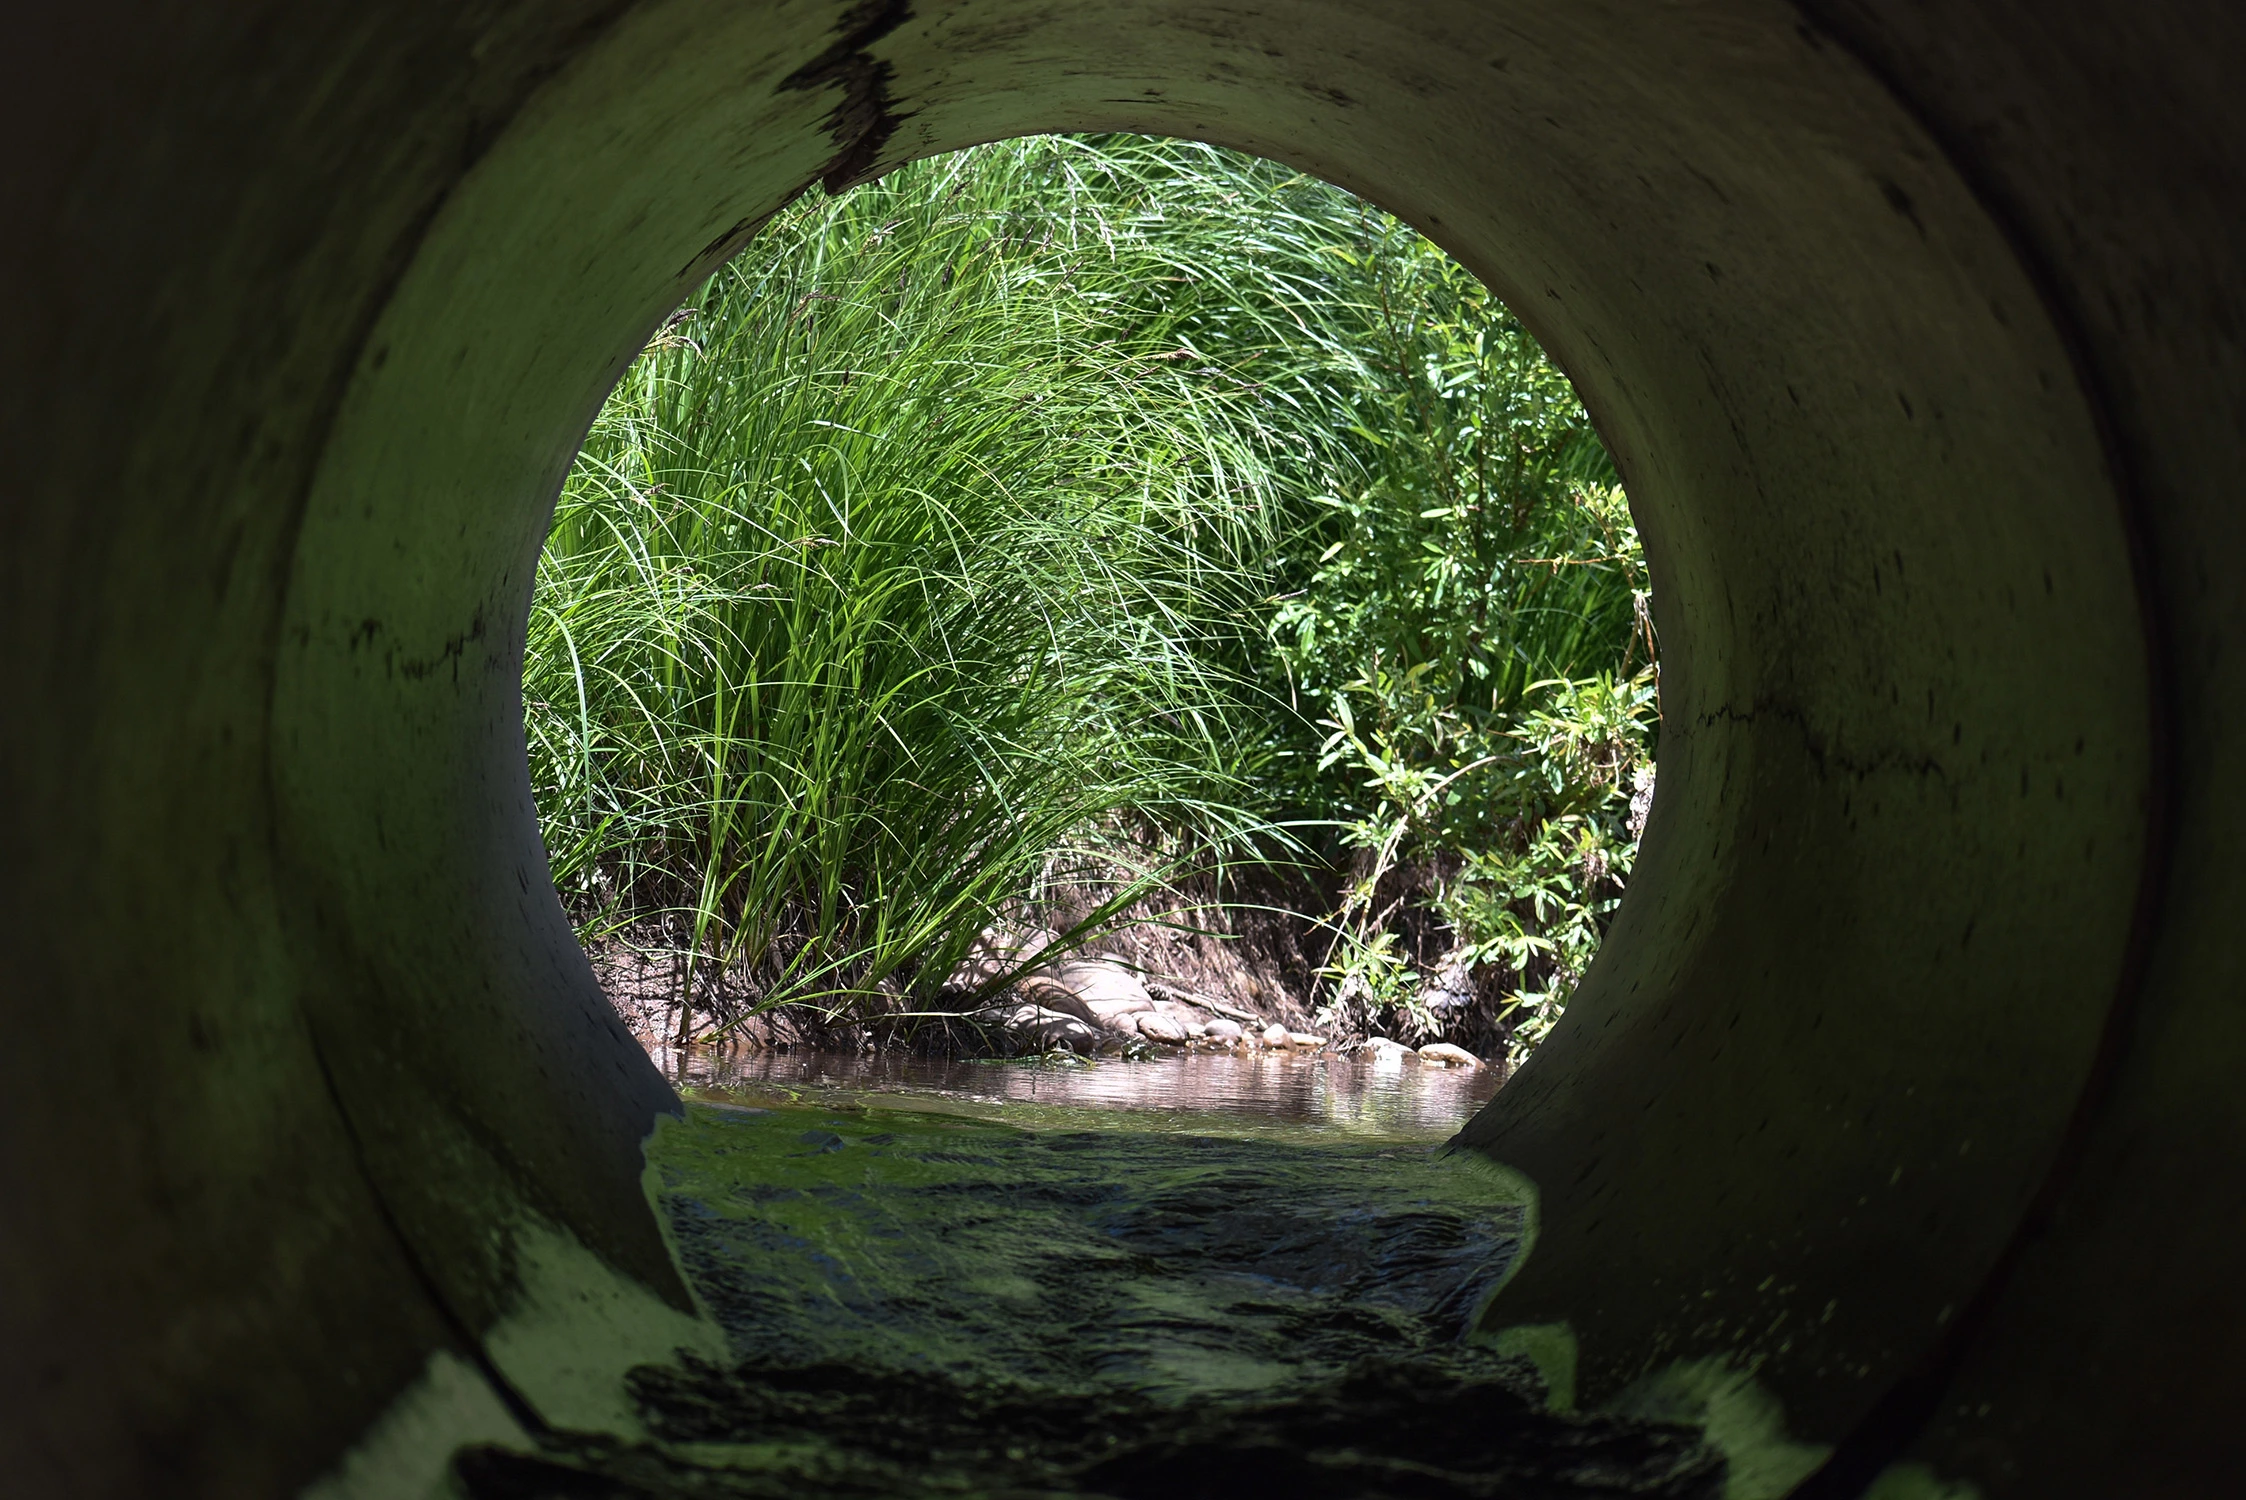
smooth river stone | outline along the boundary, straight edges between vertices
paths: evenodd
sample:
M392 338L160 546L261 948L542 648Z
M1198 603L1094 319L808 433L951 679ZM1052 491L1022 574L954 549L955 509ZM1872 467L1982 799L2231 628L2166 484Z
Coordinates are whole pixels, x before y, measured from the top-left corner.
M1137 976L1119 964L1108 960L1075 958L1062 961L1052 972L1054 979L1095 1009L1111 1003L1127 1004L1133 1010L1152 1009L1153 999Z
M1182 1046L1189 1038L1187 1025L1175 1017L1158 1012L1147 1012L1134 1015L1139 1035L1153 1041Z

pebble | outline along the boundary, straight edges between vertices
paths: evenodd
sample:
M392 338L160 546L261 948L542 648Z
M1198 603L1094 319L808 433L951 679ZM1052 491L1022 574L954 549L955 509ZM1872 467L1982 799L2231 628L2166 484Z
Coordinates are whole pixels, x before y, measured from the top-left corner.
M1367 1039L1365 1049L1378 1065L1399 1065L1404 1057L1413 1055L1413 1049L1388 1037L1375 1036Z
M1261 1042L1268 1047L1284 1047L1290 1044L1291 1035L1284 1026L1274 1022L1267 1026L1261 1034Z
M1209 1041L1229 1045L1238 1043L1243 1037L1243 1028L1237 1023L1228 1019L1219 1018L1208 1022L1204 1030L1204 1038Z
M1417 1049L1417 1055L1423 1060L1447 1066L1460 1066L1475 1068L1482 1065L1479 1058L1462 1048L1446 1042L1429 1043Z

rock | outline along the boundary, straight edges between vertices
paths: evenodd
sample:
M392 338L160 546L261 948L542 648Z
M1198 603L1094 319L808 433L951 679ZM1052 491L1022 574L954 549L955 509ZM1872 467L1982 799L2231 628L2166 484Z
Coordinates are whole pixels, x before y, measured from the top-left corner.
M1475 1068L1482 1065L1481 1060L1473 1054L1458 1046L1444 1042L1429 1043L1417 1049L1417 1054L1422 1060L1446 1066L1460 1066Z
M1014 992L1018 999L1040 1007L1074 1017L1095 1030L1105 1030L1103 1018L1075 993L1047 975L1031 975L1016 986Z
M1390 1066L1399 1065L1404 1057L1414 1055L1413 1049L1390 1038L1375 1036L1367 1039L1364 1048L1377 1065Z
M1135 1013L1138 1034L1150 1040L1175 1045L1182 1045L1189 1039L1187 1026L1176 1017L1158 1012Z
M1197 1021L1186 1022L1186 1029L1189 1039L1200 1040L1205 1037L1207 1028L1205 1023Z
M1260 1039L1266 1047L1284 1047L1290 1044L1290 1034L1284 1026L1274 1022L1264 1028Z
M1633 773L1633 790L1626 822L1628 832L1633 841L1641 837L1650 814L1656 783L1656 766L1650 764L1640 767Z
M1054 934L1042 930L1025 932L995 924L981 933L949 977L949 984L957 989L976 990L1008 971L1027 962L1054 940Z
M1047 1012L1038 1025L1038 1039L1046 1050L1065 1050L1086 1054L1096 1051L1109 1035L1104 1030L1064 1013Z
M1220 1018L1209 1022L1204 1029L1204 1038L1209 1041L1229 1046L1238 1044L1244 1036L1243 1028L1232 1020Z
M975 1014L977 1020L1004 1030L1020 1044L1040 1051L1065 1050L1087 1053L1094 1051L1103 1039L1103 1031L1077 1016L1031 1003L1017 1003L995 1007Z
M1119 964L1105 959L1071 958L1062 961L1053 972L1054 979L1094 1009L1110 1003L1124 1003L1134 1010L1152 1009L1154 1002L1140 978Z
M1307 1050L1323 1049L1326 1045L1326 1038L1321 1035L1307 1033L1287 1032L1288 1045Z
M1132 1007L1116 1004L1090 1006L1099 1024L1105 1029L1123 1035L1136 1034L1136 1022L1139 1015L1153 1013L1151 1007Z

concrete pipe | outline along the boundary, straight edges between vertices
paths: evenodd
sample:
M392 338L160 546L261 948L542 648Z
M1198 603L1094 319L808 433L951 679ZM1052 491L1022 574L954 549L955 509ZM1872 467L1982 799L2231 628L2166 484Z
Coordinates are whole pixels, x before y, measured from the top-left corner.
M622 1367L699 1335L640 1182L639 1142L672 1098L602 1002L547 881L524 765L517 686L528 585L554 491L604 390L669 308L806 184L845 185L907 158L1034 130L1117 129L1200 137L1297 163L1408 217L1499 290L1571 373L1621 461L1653 560L1668 664L1661 794L1633 893L1564 1027L1463 1137L1534 1185L1538 1239L1483 1317L1585 1407L1731 1392L1824 1459L1800 1494L1851 1495L1892 1464L2001 1496L2212 1495L2231 1483L2246 1320L2234 1268L2246 1227L2240 843L2245 827L2246 590L2222 561L2246 532L2246 292L2231 217L2246 195L2246 13L2211 0L1800 0L1646 4L1335 0L568 0L179 6L92 0L4 21L5 477L0 543L10 1045L0 1052L0 1469L27 1495L410 1493L466 1438L612 1419Z

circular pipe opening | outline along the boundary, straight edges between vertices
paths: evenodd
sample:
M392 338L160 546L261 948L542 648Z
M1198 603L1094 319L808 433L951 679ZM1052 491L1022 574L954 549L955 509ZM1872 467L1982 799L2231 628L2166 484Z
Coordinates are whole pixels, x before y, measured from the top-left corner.
M1579 1396L1598 1402L1680 1360L1722 1358L1783 1390L1790 1417L1813 1435L1845 1433L1971 1297L2048 1168L2118 979L2137 875L2136 791L2146 775L2141 645L2125 543L2093 425L2064 352L2003 241L1928 143L1854 65L1797 34L1712 37L1683 19L1596 37L1517 17L1520 32L1499 46L1453 45L1438 64L1427 21L1357 21L1346 43L1242 24L1235 33L1117 32L1109 19L1045 20L1003 40L961 34L956 20L884 17L745 87L739 60L776 51L763 20L670 10L625 22L595 55L553 85L449 199L368 343L304 517L276 717L293 730L283 803L312 889L379 976L385 1025L426 1016L416 1069L440 1095L502 1111L510 1142L544 1139L539 1181L569 1184L564 1220L628 1270L665 1284L654 1245L579 1143L595 1127L620 1149L615 1112L649 1107L645 1091L598 1103L490 1076L483 1058L539 1048L528 1034L599 1006L543 882L511 705L519 631L540 519L592 408L623 362L685 290L812 175L838 185L905 157L1028 128L1128 127L1218 140L1300 165L1385 203L1447 247L1499 291L1561 359L1611 438L1663 581L1667 783L1631 898L1599 964L1544 1054L1464 1138L1526 1176L1543 1194L1539 1239L1488 1315L1496 1326L1565 1327L1580 1346ZM488 994L528 1045L475 1046L497 1022L450 997ZM1086 59L995 92L1011 58ZM402 1179L383 1190L417 1236L411 1202L438 1185ZM1684 91L1663 82L1689 70L1721 88Z
M370 186L349 222L305 218L284 157L231 210L297 235L302 266L191 215L179 241L195 277L292 293L259 377L186 357L153 411L266 413L274 469L255 471L256 435L176 437L214 487L254 473L214 517L100 541L102 629L75 648L193 753L166 766L102 712L36 763L49 784L137 788L100 806L165 808L164 858L108 871L109 913L159 915L100 972L112 983L161 974L160 946L208 958L139 1048L163 1089L86 1144L127 1183L111 1200L26 1168L38 1222L78 1226L23 1253L42 1298L75 1309L159 1254L167 1268L90 1325L42 1324L25 1349L111 1348L103 1393L44 1398L70 1455L41 1466L119 1492L154 1470L108 1436L169 1432L226 1483L273 1489L316 1473L401 1389L504 1392L515 1420L598 1423L618 1367L678 1339L691 1305L640 1189L639 1141L671 1100L604 1006L551 894L524 769L517 689L524 610L546 509L599 398L667 310L796 192L930 153L1033 131L1120 129L1208 140L1286 161L1370 197L1426 231L1505 298L1567 369L1615 451L1663 587L1663 785L1631 897L1559 1034L1462 1138L1534 1188L1538 1239L1483 1326L1563 1353L1580 1404L1750 1370L1804 1441L1844 1441L1914 1372L1939 1371L2058 1158L2124 981L2145 861L2154 710L2132 553L2092 408L2037 286L1934 140L1825 34L1751 7L1650 13L1436 4L1397 14L1312 2L1219 12L1169 6L784 9L674 0L571 28L538 21L468 40L425 23L446 88L381 43L354 76L336 37L290 30L272 45L362 86L307 112L322 169ZM87 169L155 190L161 173L110 142ZM271 62L207 41L213 76L267 76ZM200 1341L180 1335L180 1309L234 1308ZM251 327L254 300L211 302L211 328ZM68 625L83 614L34 586L22 607ZM94 556L83 536L41 533L54 557ZM128 456L145 479L170 451L154 439ZM193 305L187 270L149 305Z

